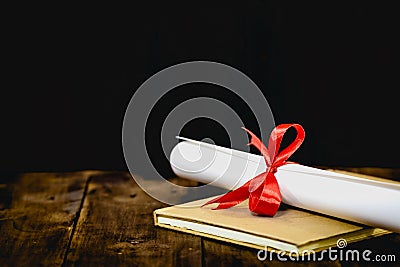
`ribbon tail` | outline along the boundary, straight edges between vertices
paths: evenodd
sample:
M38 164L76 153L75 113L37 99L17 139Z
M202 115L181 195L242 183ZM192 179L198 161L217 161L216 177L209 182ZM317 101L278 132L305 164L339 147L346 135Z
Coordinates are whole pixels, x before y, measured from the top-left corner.
M264 158L268 166L272 164L270 156L268 150L260 139L253 133L249 130L243 127L241 128L245 131L251 136L250 143L246 145L252 145L254 146L260 151Z
M202 207L211 204L215 203L219 203L219 204L216 208L212 208L215 210L222 209L226 209L234 206L242 202L248 198L249 196L249 189L250 181L238 188L221 196L220 196L209 201L202 205Z

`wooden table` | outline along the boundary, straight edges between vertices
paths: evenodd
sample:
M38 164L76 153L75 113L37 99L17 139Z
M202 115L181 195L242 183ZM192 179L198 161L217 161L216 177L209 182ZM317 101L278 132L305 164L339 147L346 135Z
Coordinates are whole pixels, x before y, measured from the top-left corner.
M285 264L298 265L298 262L262 261L257 260L257 250L163 229L154 226L152 213L155 209L167 206L145 194L135 183L129 174L125 172L84 171L69 173L30 173L15 175L0 175L0 266L118 266L248 266L281 265ZM398 234L392 234L387 236L359 242L349 248L368 248L376 252L396 254L397 265L400 261L400 239ZM400 169L361 168L346 168L349 170L399 180ZM323 262L299 263L303 265L358 266L366 263L331 261L327 260ZM174 179L174 182L183 185L193 185L193 183L180 179ZM379 263L368 262L369 266L380 265ZM396 267L396 261L388 264Z

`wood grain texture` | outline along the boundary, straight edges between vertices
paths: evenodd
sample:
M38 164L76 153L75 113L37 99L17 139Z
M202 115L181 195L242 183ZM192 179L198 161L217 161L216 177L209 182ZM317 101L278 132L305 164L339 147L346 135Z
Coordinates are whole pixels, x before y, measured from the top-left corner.
M60 266L64 260L70 238L74 228L75 220L84 196L84 191L90 172L79 172L77 173L55 174L37 173L27 174L19 176L10 183L2 183L0 191L0 266Z
M283 262L274 257L272 261L260 261L257 257L258 250L155 227L152 214L155 209L167 206L150 197L139 188L129 174L125 172L88 171L71 173L38 173L24 174L15 178L0 176L0 266L284 266L380 266L381 262L349 262L336 260L319 262ZM393 234L387 236L354 243L347 249L371 249L374 253L387 254L396 254L397 262L386 262L390 266L396 266L400 259L400 234ZM398 180L399 169L363 168L341 168L341 169ZM178 185L194 186L197 184L180 178L171 180Z
M162 229L155 228L152 214L154 210L166 206L153 199L143 192L134 182L130 175L126 173L115 173L103 175L92 176L88 186L88 192L81 211L76 231L73 237L67 257L66 266L197 266L201 266L201 239L195 236L182 234Z

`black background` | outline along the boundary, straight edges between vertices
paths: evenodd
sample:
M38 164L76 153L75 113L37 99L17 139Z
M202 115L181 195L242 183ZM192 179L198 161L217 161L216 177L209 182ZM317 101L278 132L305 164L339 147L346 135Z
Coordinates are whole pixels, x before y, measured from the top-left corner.
M2 82L1 129L2 135L0 172L42 171L65 171L86 169L127 170L122 153L121 132L123 116L128 103L137 88L152 75L164 68L187 61L206 60L227 64L245 73L261 88L271 107L277 124L295 122L302 124L306 130L306 141L292 159L307 165L398 167L398 101L395 93L399 88L397 52L399 48L397 15L395 7L380 3L350 2L345 3L317 1L312 3L301 1L245 1L199 2L188 4L151 2L129 6L18 7L5 19L2 42L8 47L2 50L4 69ZM222 145L228 145L227 135L221 127L210 121L198 120L185 127L184 134L193 137L209 136ZM215 87L201 85L189 85L178 93L171 93L165 103L178 103L185 98L185 90L193 95L213 94ZM150 151L161 169L167 169L166 159L157 157L157 141ZM238 113L246 114L246 107L227 96L224 102L234 105ZM153 123L159 125L168 110L161 104ZM250 115L245 115L248 129L255 125Z

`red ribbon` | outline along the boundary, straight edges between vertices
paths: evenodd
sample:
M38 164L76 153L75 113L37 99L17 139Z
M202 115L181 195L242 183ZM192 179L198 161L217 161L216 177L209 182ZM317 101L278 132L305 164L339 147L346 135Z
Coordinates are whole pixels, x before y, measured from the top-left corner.
M274 216L279 208L282 199L278 183L274 174L280 166L290 163L286 161L301 145L305 137L305 132L302 126L298 124L280 124L272 132L269 139L268 148L266 148L262 141L258 138L250 131L245 128L243 128L251 137L251 142L247 145L254 145L260 151L263 156L267 166L266 171L253 178L240 187L221 196L207 202L203 206L214 203L220 203L215 209L225 209L236 205L249 198L249 210L256 214L263 215ZM294 141L287 147L278 154L283 137L287 130L292 127L297 131L297 135Z

